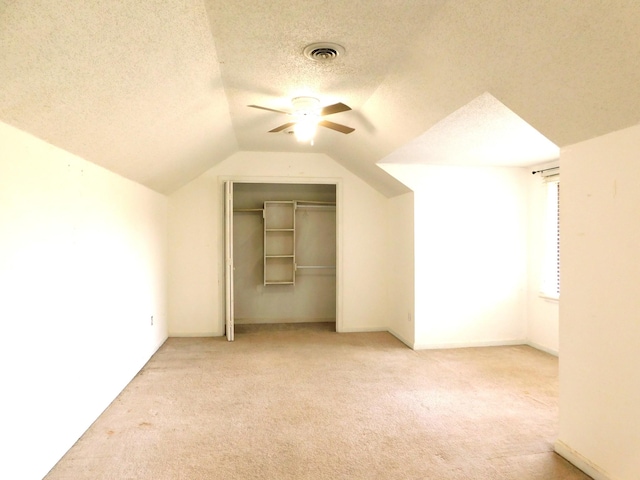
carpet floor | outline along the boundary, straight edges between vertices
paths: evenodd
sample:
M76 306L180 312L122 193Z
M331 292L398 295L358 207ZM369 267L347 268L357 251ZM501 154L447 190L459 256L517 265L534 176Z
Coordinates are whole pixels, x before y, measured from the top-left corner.
M558 426L558 359L527 346L412 351L388 333L334 333L332 325L238 326L235 343L220 338L170 338L45 478L49 480L152 479L510 479L545 480L590 478L552 452Z

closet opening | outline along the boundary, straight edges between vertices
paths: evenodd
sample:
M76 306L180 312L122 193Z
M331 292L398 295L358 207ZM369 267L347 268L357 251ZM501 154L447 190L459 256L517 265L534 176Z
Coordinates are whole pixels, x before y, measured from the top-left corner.
M240 331L253 328L280 328L287 324L313 324L336 331L337 307L337 184L267 183L232 181L227 186L227 217L226 222L228 249L227 288L232 289L227 295L227 339L234 340L235 325L241 326Z

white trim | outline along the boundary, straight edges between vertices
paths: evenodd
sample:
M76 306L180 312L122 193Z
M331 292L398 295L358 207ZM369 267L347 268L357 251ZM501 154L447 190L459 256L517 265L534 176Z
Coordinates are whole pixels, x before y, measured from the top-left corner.
M559 356L559 352L558 351L530 341L526 343L528 344L527 345L531 347L546 353L557 357Z
M235 183L256 183L295 184L337 184L342 182L342 178L336 177L314 177L274 176L253 176L231 175L220 175L218 177L219 183L223 183L226 181L232 181Z
M338 333L365 333L384 332L391 333L387 327L349 327L342 330Z
M556 440L554 447L555 452L564 458L579 469L596 480L619 480L609 474L589 460L560 440Z
M404 337L393 330L392 329L388 329L388 333L389 333L395 337L403 343L408 347L412 349L414 349L413 344L414 343L410 342L405 338Z
M336 189L336 278L336 332L342 332L344 327L343 310L343 284L342 279L344 278L343 271L343 259L342 255L343 235L344 228L343 221L344 216L343 185L341 177L332 179Z
M291 184L320 184L335 185L336 189L336 307L336 332L341 332L352 331L344 329L343 318L343 290L342 286L343 270L342 252L343 238L343 179L339 177L329 177L257 176L227 175L217 175L218 191L218 195L224 194L224 190L223 186L225 182L230 181L234 183ZM222 304L222 310L223 316L219 325L223 331L225 306ZM225 299L223 290L220 298ZM218 205L220 205L220 197L218 197Z
M234 341L234 287L233 276L234 272L233 237L233 181L228 181L224 183L225 192L224 195L224 209L225 221L224 242L225 286L225 333L228 341Z
M172 332L168 338L195 338L204 337L208 338L211 337L224 337L224 332L215 332L211 331L201 332L194 332L188 331L190 332Z
M429 344L431 343L414 343L413 350L439 349L474 348L479 347L507 346L524 345L528 345L527 340L523 339L517 340L503 340L489 341L467 342L437 343Z

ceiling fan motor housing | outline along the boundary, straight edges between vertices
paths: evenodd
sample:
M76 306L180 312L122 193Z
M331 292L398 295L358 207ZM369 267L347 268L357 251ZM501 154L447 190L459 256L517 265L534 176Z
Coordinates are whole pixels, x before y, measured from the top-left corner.
M320 115L320 103L319 99L312 97L302 96L300 97L296 97L292 99L292 105L294 110L294 114L299 115Z

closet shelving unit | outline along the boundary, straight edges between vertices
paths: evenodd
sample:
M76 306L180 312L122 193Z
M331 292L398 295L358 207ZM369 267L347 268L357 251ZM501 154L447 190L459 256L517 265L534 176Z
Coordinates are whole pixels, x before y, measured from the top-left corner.
M263 213L264 223L264 285L295 285L295 217L296 201L265 201Z
M336 269L335 265L296 265L296 209L303 209L335 209L335 202L288 200L283 201L265 201L262 209L254 208L236 209L235 212L256 213L262 213L264 232L264 258L263 281L264 285L295 285L296 271L303 269L314 269L327 270Z

